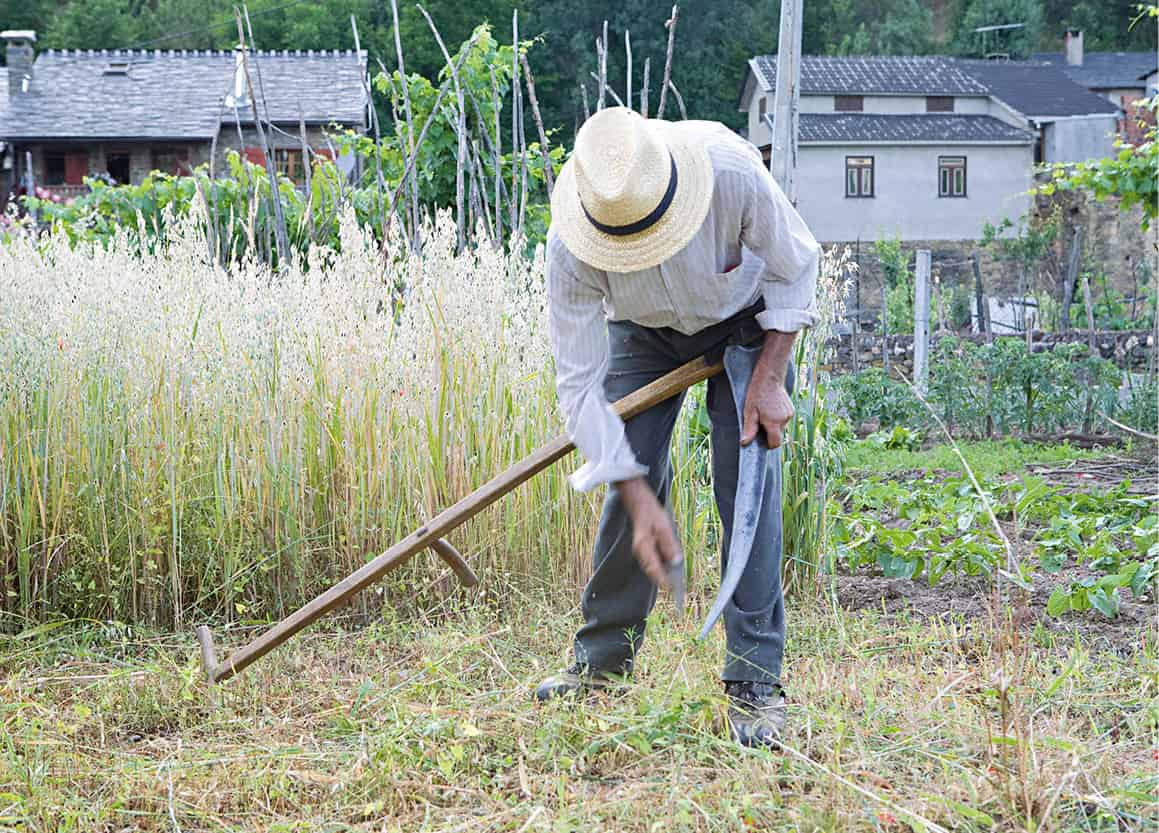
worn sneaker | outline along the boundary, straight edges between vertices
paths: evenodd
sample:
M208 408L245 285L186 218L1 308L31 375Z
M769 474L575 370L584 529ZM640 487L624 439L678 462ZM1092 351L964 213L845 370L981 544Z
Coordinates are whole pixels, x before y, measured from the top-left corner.
M779 685L746 681L725 681L725 690L729 699L728 718L731 736L743 747L774 748L779 746L786 722L786 702L783 690Z
M543 680L536 688L534 694L535 700L541 702L560 697L583 694L594 691L602 691L622 681L621 677L598 671L594 671L576 663L568 668Z

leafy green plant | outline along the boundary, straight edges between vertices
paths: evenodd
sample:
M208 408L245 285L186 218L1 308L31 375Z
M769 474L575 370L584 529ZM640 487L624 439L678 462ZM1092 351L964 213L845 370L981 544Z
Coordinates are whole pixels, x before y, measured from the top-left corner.
M982 245L992 251L998 260L1013 263L1019 271L1019 295L1025 297L1031 289L1031 271L1041 264L1058 234L1060 224L1056 213L1045 217L1021 217L1016 224L1006 217L996 226L988 222L984 224Z
M1108 285L1106 274L1099 273L1091 278L1092 296L1092 311L1096 329L1112 331L1137 330L1148 330L1154 327L1156 296L1154 291L1147 291L1141 298L1132 298ZM1086 330L1089 326L1084 295L1079 293L1070 309L1070 327L1076 330Z
M1078 568L1083 573L1053 589L1047 608L1051 615L1094 608L1107 617L1114 617L1121 607L1123 587L1138 597L1151 593L1159 570L1159 521L1154 498L1132 495L1129 482L1107 491L1067 492L1034 476L1011 481L985 481L983 487L997 516L1024 528L1037 528L1030 539L1041 568L1047 575ZM840 495L842 507L836 514L834 541L841 559L852 568L876 565L886 577L919 578L924 574L932 585L948 572L970 575L988 574L998 566L1004 550L987 519L982 500L966 477L940 478L928 476L907 482L875 477L851 483Z
M926 412L920 401L914 396L909 386L900 381L887 377L881 368L868 368L857 373L843 375L834 379L832 384L840 407L844 410L851 424L856 427L873 420L878 421L881 428L889 428L896 424L909 425L925 425Z
M885 315L888 333L912 333L914 316L913 303L914 288L913 283L913 275L910 269L910 255L902 246L900 238L881 238L874 242L874 252L878 259L886 286Z
M921 446L921 434L901 425L895 425L892 429L875 432L866 437L866 442L887 450L915 450Z
M1146 132L1141 143L1134 145L1118 138L1115 142L1117 153L1113 156L1076 163L1056 163L1045 168L1050 178L1048 182L1038 187L1037 192L1048 196L1059 190L1081 189L1091 192L1100 202L1111 195L1120 198L1120 210L1127 211L1137 204L1142 207L1142 227L1145 232L1159 212L1159 187L1156 183L1156 171L1159 167L1159 143L1154 123ZM1141 105L1153 113L1159 110L1159 97L1152 97Z
M970 575L990 574L1000 562L1003 547L986 522L978 523L985 510L971 483L964 478L953 478L940 483L929 477L912 482L872 479L854 485L842 494L844 511L839 514L835 524L834 539L839 557L853 568L876 564L885 576L916 579L925 574L930 584L935 584L948 572Z

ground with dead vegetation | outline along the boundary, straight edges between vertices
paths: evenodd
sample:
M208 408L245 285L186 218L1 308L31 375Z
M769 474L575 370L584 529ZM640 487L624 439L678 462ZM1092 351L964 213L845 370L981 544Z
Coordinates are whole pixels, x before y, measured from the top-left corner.
M98 623L43 627L6 641L0 658L0 831L685 831L782 830L1143 831L1159 825L1158 650L1153 600L1131 600L1130 617L1105 627L1094 609L1050 619L1032 597L1028 616L1011 590L995 616L989 579L948 579L934 585L846 570L816 598L792 598L787 677L793 719L784 752L741 751L723 738L725 704L716 677L722 643L694 641L694 624L711 600L711 575L697 577L688 621L678 622L666 598L656 611L635 680L624 691L582 703L532 704L528 693L539 677L565 663L577 616L575 588L526 592L486 575L481 595L453 595L424 612L396 607L370 626L332 620L213 691L203 684L193 641L186 635L158 636ZM1107 469L1110 460L1061 455L1054 479ZM226 644L238 644L249 635L240 629L219 635ZM1002 461L974 455L981 476ZM937 467L923 458L909 478Z

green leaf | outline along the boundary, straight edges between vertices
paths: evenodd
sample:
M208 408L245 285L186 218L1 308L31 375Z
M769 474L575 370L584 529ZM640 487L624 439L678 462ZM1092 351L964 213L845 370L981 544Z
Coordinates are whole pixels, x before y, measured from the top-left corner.
M1095 591L1088 594L1088 599L1093 607L1109 619L1117 618L1121 605L1121 597L1117 587L1108 592L1105 588L1101 587Z
M1069 609L1070 596L1066 589L1062 587L1056 587L1049 597L1047 604L1047 611L1050 616L1055 617L1059 617Z

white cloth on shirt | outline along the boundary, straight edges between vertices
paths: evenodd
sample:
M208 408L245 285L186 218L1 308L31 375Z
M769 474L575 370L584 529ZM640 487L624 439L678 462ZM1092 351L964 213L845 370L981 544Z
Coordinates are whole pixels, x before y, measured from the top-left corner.
M734 315L763 297L765 308L756 319L765 330L795 332L816 322L816 284L820 253L819 244L764 165L756 148L719 124L686 122L685 128L702 131L714 171L714 190L708 214L701 228L685 248L657 267L630 273L610 273L593 268L574 257L554 231L548 231L546 261L550 336L556 364L557 392L568 432L587 462L569 478L573 487L581 491L646 474L646 468L638 463L626 439L622 421L605 398L603 384L609 361L606 320L627 320L652 328L668 327L689 336Z

